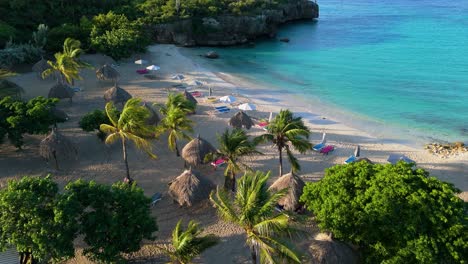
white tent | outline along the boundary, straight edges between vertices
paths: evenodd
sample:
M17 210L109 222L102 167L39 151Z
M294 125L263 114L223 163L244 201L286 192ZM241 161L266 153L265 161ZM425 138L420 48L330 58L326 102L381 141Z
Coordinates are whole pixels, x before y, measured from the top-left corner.
M256 106L253 104L249 103L245 103L240 105L237 107L241 110L247 111L252 110L256 110Z
M139 59L141 60L137 60L136 59L135 64L143 65L141 64L145 64L149 63L145 60Z
M160 67L155 65L151 65L145 68L152 71L154 71L160 70Z
M236 100L236 98L230 95L226 95L228 96L224 96L219 99L220 102L231 103L235 102Z
M174 75L170 78L173 80L182 80L186 77L182 74L177 74L175 75Z

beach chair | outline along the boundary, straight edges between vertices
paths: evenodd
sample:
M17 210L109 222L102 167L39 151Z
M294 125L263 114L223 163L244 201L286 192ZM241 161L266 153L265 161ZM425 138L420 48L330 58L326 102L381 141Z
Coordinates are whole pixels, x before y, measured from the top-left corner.
M313 146L312 150L317 151L321 152L320 151L326 146L326 133L323 133L321 142L320 143Z
M354 162L358 160L360 156L360 147L358 144L355 149L354 154L348 157L348 159L343 162L346 164L348 164Z
M230 109L226 106L219 106L214 108L217 110L228 109Z
M162 194L160 193L155 193L151 198L151 206L154 206L158 201L162 200Z
M328 145L324 147L320 150L320 154L321 153L325 155L328 155L330 152L334 150L334 147L332 145Z
M204 95L199 91L198 91L189 92L192 94L192 96L197 97L201 97Z
M138 69L137 68L136 73L141 74L148 74L149 72L149 70L147 69Z
M220 158L216 160L212 162L211 161L211 166L215 167L214 168L215 171L216 169L217 168L224 165L225 163L226 165L226 160L222 158Z
M356 161L357 159L358 158L353 155L349 156L344 162L344 164L348 164Z
M215 112L221 113L225 113L230 112L230 108L223 108L219 109L214 109L217 111Z

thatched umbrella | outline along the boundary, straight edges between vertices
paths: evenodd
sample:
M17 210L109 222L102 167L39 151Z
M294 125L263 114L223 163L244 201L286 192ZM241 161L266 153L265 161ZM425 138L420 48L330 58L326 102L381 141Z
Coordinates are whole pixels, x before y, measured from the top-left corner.
M229 125L230 125L236 128L240 128L245 127L246 129L250 129L254 124L254 123L250 117L244 112L242 111L240 111L234 115L229 121Z
M104 94L104 98L106 102L112 101L115 104L121 103L124 104L130 99L132 98L131 94L130 94L125 90L115 85L115 86L107 90Z
M7 97L5 96L9 96L20 99L22 93L24 93L24 89L20 86L13 82L5 79L1 79L3 80L0 80L0 98Z
M72 97L74 96L74 92L72 88L66 84L58 83L52 87L49 91L48 96L48 98L55 98L62 99L69 98L71 103L72 101Z
M154 126L155 126L160 122L160 118L157 113L154 109L149 103L145 102L143 102L143 106L147 108L150 113L150 117L148 118L146 123L149 125Z
M278 201L278 205L282 207L284 210L293 211L300 209L302 205L299 201L301 195L302 195L305 184L303 180L298 176L291 172L284 175L277 179L268 189L274 191L279 191L283 189L288 189L288 193L282 198Z
M32 70L37 73L39 78L42 79L42 73L46 70L52 67L47 63L47 60L46 60L42 57L40 61L39 61L33 65Z
M50 114L54 116L58 121L65 121L69 119L69 117L64 111L59 109L55 107L54 107L50 109Z
M186 91L184 91L183 94L185 98L189 101L193 102L195 104L199 103L198 102L191 93L190 93Z
M323 233L319 233L314 239L309 247L309 251L311 255L312 259L312 263L323 264L354 264L358 263L359 258L355 252L347 245L341 242L333 240L329 235Z
M115 83L117 83L120 78L120 73L114 68L110 65L108 64L104 64L104 65L96 70L96 75L99 80L108 81L112 81Z
M204 159L207 154L216 152L216 150L209 142L202 138L198 135L198 137L192 140L186 144L182 150L182 156L185 161L189 164L193 166L197 166L204 163Z
M58 164L57 157L68 157L77 155L77 150L72 142L60 133L54 128L47 137L42 140L40 144L40 155L48 161L51 159L55 160L56 169L58 169Z
M185 205L190 206L196 202L200 201L207 198L212 188L212 184L208 181L200 177L191 169L184 171L181 175L169 183L169 195L181 206Z

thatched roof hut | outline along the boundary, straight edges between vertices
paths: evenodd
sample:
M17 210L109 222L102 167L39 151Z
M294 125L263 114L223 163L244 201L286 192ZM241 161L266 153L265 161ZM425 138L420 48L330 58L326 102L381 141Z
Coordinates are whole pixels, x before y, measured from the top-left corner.
M110 65L108 64L104 64L104 65L96 70L96 76L99 80L106 81L112 81L115 83L117 83L120 78L120 73L114 68Z
M312 258L312 263L323 264L354 264L358 263L359 258L355 252L347 245L341 242L332 240L330 236L323 233L319 233L314 239L309 248L309 252Z
M182 156L183 158L189 165L196 166L200 165L204 163L204 159L207 154L216 152L216 149L207 141L199 136L195 138L186 144L182 150Z
M288 188L288 193L282 198L278 201L278 205L282 207L284 210L293 211L300 209L302 205L299 201L301 195L302 195L305 184L303 180L298 176L291 172L284 175L279 178L271 185L269 189L275 191L277 191Z
M187 205L188 206L192 206L192 204L207 198L213 186L210 182L204 179L199 176L191 169L185 171L175 179L169 183L169 195L181 206Z
M184 91L183 94L185 98L189 101L193 102L195 104L199 103L198 102L191 93L190 93L186 91Z
M33 65L32 69L35 73L36 72L40 79L44 79L42 77L42 73L46 70L50 68L51 68L47 61L43 58L41 58L38 62Z
M69 157L77 155L77 150L73 143L54 128L47 136L47 137L42 140L40 144L40 155L48 161L49 160L54 159L56 168L58 169L58 164L57 157Z
M115 85L115 86L107 90L104 94L104 99L106 102L110 102L111 101L115 104L121 103L124 104L130 99L132 98L131 94L130 94L125 90Z
M59 83L58 83L52 87L49 91L48 96L48 98L55 98L62 99L69 98L71 103L74 93L73 89L69 86L65 84Z
M160 121L160 117L159 116L155 110L151 105L150 103L144 102L143 101L143 106L147 108L150 113L150 117L147 120L147 124L152 126L156 126Z
M69 119L69 117L64 111L59 109L55 107L54 107L50 109L50 114L54 116L57 119L61 121L65 121Z
M245 127L246 129L250 129L254 124L254 123L250 117L244 112L242 111L240 111L234 115L229 121L229 125L233 126L235 128L240 128Z
M24 90L22 87L15 83L11 81L5 79L1 79L3 80L0 80L0 98L7 97L5 96L10 96L14 98L18 98L19 99L24 91Z

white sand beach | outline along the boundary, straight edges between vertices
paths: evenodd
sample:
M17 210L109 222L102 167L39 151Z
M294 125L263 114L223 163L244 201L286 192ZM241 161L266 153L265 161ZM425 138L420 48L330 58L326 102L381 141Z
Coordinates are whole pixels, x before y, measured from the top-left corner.
M216 146L216 134L224 131L228 126L228 119L237 112L234 106L229 113L216 113L213 107L226 104L208 102L208 88L212 88L214 97L232 95L238 99L237 103L249 102L257 105L257 110L246 112L255 119L268 119L270 112L276 113L282 108L288 108L302 116L313 133L310 139L312 143L319 143L323 132L327 132L327 143L334 146L335 150L328 155L310 152L304 155L297 154L302 168L299 174L306 181L315 181L324 176L324 169L344 162L353 152L356 145L361 145L361 156L366 157L377 163L387 163L387 157L391 154L403 154L412 159L420 166L441 180L452 183L463 192L462 198L468 202L468 153L444 159L429 153L421 148L417 148L378 138L330 119L324 119L318 109L304 109L294 103L297 98L291 97L280 97L267 89L242 87L230 82L234 78L222 72L210 72L179 52L179 48L172 45L157 45L149 47L149 52L122 62L115 68L122 74L118 85L134 96L153 103L161 103L165 101L168 91L175 92L184 91L173 86L197 79L207 85L199 87L192 87L188 89L202 91L203 96L198 99L197 113L191 117L195 124L193 137L199 135ZM24 149L20 151L5 143L0 150L0 183L3 188L8 179L49 174L63 186L68 182L80 178L109 184L123 179L125 172L120 145L106 146L94 134L82 131L78 126L78 122L84 114L96 109L103 109L105 104L103 97L104 91L112 86L112 82L101 82L96 79L94 70L85 70L82 74L84 80L76 82L82 91L75 94L72 105L66 99L57 105L71 117L68 121L59 125L59 129L78 146L78 158L71 160L60 160L61 169L57 171L39 156L39 143L43 136L26 136ZM154 153L159 157L153 160L131 146L129 154L130 171L133 177L149 197L156 192L163 193L163 200L151 209L156 218L159 229L155 243L160 244L166 243L170 237L170 232L179 219L199 221L207 233L212 233L221 237L222 243L206 251L201 258L201 263L243 263L249 260L249 251L244 245L244 239L239 229L234 226L218 220L214 210L208 201L189 208L181 208L173 202L167 194L168 187L167 183L183 172L184 161L168 150L166 138L162 137L159 141L154 141ZM53 80L39 80L35 73L28 73L11 78L26 90L25 97L46 96L50 87L54 84ZM248 163L256 170L271 171L272 181L278 177L278 153L268 145L263 145L258 149L265 155L255 157ZM152 243L148 243L141 251L131 256L135 263L162 263L162 258ZM140 58L147 60L152 64L159 65L162 69L156 72L157 80L151 80L134 72L143 67L132 62ZM220 185L224 181L222 168L215 171L208 167L200 169L201 173ZM112 60L100 55L87 55L82 58L97 67ZM251 136L259 135L264 131L255 127L248 131ZM77 257L68 263L90 263L82 257ZM183 74L186 78L181 81L170 79L175 74ZM289 171L289 164L285 161L285 171ZM187 142L180 142L182 146Z

